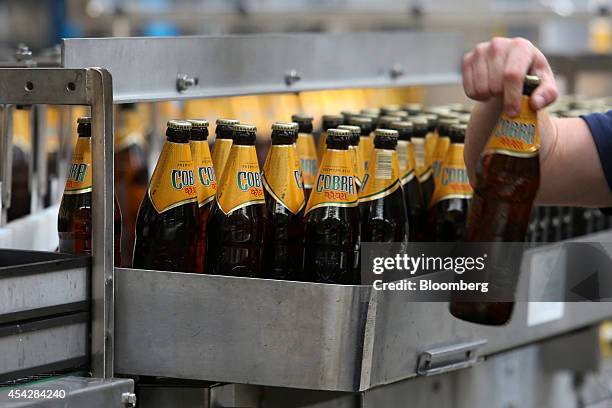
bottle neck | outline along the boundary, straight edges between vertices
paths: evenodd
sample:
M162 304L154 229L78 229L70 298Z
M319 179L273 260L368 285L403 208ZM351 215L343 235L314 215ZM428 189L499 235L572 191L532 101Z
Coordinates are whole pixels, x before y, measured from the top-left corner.
M233 137L233 131L231 127L223 125L218 125L215 132L216 134L216 138L221 139L230 139L230 141Z
M192 128L191 133L191 140L196 141L206 141L207 139L209 134L208 129L204 128Z
M167 141L175 143L188 143L189 139L189 131L176 129L168 128L166 132Z

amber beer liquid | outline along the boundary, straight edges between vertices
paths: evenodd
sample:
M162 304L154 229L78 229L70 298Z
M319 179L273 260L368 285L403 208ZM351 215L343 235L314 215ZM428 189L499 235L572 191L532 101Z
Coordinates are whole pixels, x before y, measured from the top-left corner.
M409 229L406 206L403 191L400 180L400 173L396 150L399 133L395 130L379 129L375 131L374 148L370 161L371 165L368 169L359 196L360 207L363 208L361 224L361 241L366 242L400 242L407 243L409 239Z
M149 174L147 166L147 158L143 148L145 141L145 119L139 114L138 107L133 104L118 105L118 124L115 139L114 172L115 190L120 207L123 221L122 229L121 266L128 267L132 265L132 254L134 245L136 221L140 204L146 192L149 178Z
M308 115L293 114L292 121L298 124L299 127L296 142L296 147L299 160L301 164L301 168L303 181L303 191L307 202L313 187L318 169L317 153L313 135L313 117Z
M171 120L167 122L166 140L152 176L147 192L140 206L136 224L136 236L133 259L133 268L195 273L195 253L197 234L197 192L193 161L189 144L190 133L192 126L188 121Z
M536 112L531 109L529 102L532 92L539 86L540 80L535 76L525 76L520 113L515 118L503 114L495 128L484 150L477 172L476 184L472 203L467 222L467 242L523 242L526 233L531 212L540 181L539 152L540 147ZM514 301L467 302L456 300L450 303L450 311L456 317L472 322L491 325L501 325L508 322L512 314ZM495 290L496 282L500 282L508 290L513 290L518 276L491 276L491 287ZM514 270L507 273L512 275Z
M264 194L259 166L255 149L256 135L256 127L252 125L238 124L233 127L233 144L222 176L218 183L216 195L207 228L207 246L206 273L246 277L257 277L261 275L266 212Z
M407 209L409 224L409 237L411 242L421 242L426 241L427 231L427 214L420 183L416 173L416 167L414 153L414 147L411 142L414 127L411 122L405 121L391 123L390 127L398 132L398 139L396 151L398 159L400 179Z
M352 162L355 175L355 181L357 188L357 192L361 191L362 182L365 176L365 160L363 156L363 151L360 147L360 138L361 130L359 126L346 125L342 125L337 128L347 130L352 133L349 139L349 152Z
M467 126L455 124L447 131L450 143L436 181L436 186L430 209L431 224L435 230L436 240L440 242L459 242L465 240L465 227L469 205L473 192L469 182L464 160L464 145L465 133Z
M233 142L233 126L238 124L239 120L229 119L217 119L215 133L216 136L212 153L212 159L216 177L219 181L222 176L223 170L228 159Z
M411 141L414 148L416 173L420 183L424 201L426 208L430 205L431 199L433 195L435 187L435 183L432 170L428 161L427 154L427 146L426 137L428 133L428 123L427 119L421 116L410 118L414 126L414 132Z
M271 137L272 143L263 172L263 183L266 206L266 232L263 277L276 279L293 280L302 280L304 249L304 218L305 198L302 186L302 176L296 147L293 142L298 133L298 125L294 123L273 123Z
M343 116L339 115L323 115L322 120L322 130L318 140L318 148L317 155L320 163L322 162L326 148L326 142L327 132L329 129L336 128L344 123Z
M194 173L196 181L196 191L198 208L197 213L197 233L195 255L195 273L201 273L205 272L206 240L207 235L206 230L209 216L216 193L217 189L217 182L207 139L209 134L208 129L209 125L208 121L200 119L188 120L188 122L192 124L189 143L194 165Z
M77 119L78 125L77 130L78 136L76 145L73 152L71 165L68 173L68 177L59 210L58 219L59 251L64 253L77 254L92 254L92 211L91 207L92 197L92 165L91 142L91 117L81 117ZM119 266L121 259L121 212L115 195L114 210L114 264Z
M305 256L304 269L308 279L315 282L345 284L360 284L360 273L358 269L360 238L360 217L354 171L348 150L350 131L342 129L329 129L327 140L327 148L317 176L317 181L306 207Z

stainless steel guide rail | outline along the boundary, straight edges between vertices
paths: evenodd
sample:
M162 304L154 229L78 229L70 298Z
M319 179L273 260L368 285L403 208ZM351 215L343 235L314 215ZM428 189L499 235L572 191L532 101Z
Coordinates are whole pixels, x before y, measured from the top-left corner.
M94 376L108 378L113 376L114 296L114 281L113 250L114 246L113 219L114 215L113 152L112 79L107 70L99 68L73 69L49 68L0 68L0 104L6 105L23 104L90 105L92 112L92 164L94 169L93 176L92 212L93 232L93 258L91 288L92 297L91 354L92 372ZM3 158L9 156L10 152L2 150ZM6 139L3 131L2 140Z

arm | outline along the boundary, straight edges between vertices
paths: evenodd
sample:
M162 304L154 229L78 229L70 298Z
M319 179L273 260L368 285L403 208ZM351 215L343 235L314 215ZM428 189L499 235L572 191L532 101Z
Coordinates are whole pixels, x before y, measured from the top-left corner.
M518 112L524 76L528 73L539 75L543 82L531 97L531 107L538 111L538 126L541 144L540 155L541 179L537 200L540 204L549 204L600 207L612 206L612 193L606 180L597 149L589 128L583 119L568 119L552 118L542 109L554 101L558 95L554 76L543 54L526 40L497 38L490 42L479 44L476 49L465 56L463 68L464 89L469 97L478 101L471 118L466 136L465 159L470 181L474 183L476 166L480 159L480 155L502 111L512 116Z

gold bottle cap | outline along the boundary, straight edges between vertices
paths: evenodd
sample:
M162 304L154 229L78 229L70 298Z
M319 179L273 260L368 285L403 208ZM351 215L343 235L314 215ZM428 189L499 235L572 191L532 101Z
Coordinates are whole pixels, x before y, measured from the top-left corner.
M408 103L403 106L404 110L409 111L421 111L422 109L422 105L418 103Z
M349 125L342 125L338 126L338 129L341 129L348 130L353 136L358 135L358 137L361 133L361 129L359 126Z
M343 120L343 118L341 115L333 114L326 114L322 115L322 121L335 120Z
M457 124L459 123L451 125L451 129L456 131L465 132L467 128L467 125L463 124Z
M395 130L411 130L415 127L414 126L411 122L407 121L395 121L390 124L391 127Z
M340 129L336 128L337 129L328 129L327 134L328 137L342 136L349 137L351 136L351 132L348 130L344 129Z
M296 131L299 129L299 125L297 123L293 122L276 122L272 124L271 129L274 131Z
M376 108L365 108L360 111L360 112L362 115L371 116L379 116L380 114L380 109Z
M396 104L387 104L389 105L382 106L381 109L382 112L391 112L400 111L401 109L400 105Z
M293 114L291 118L292 122L299 122L297 123L304 122L311 122L314 120L313 116L305 114Z
M90 124L91 122L91 117L87 116L82 116L77 119L77 124Z
M525 78L524 83L527 85L534 87L534 88L540 85L541 81L539 77L535 75L526 75Z
M460 122L459 119L453 118L442 118L438 121L438 125L443 126L450 126L461 123Z
M225 119L221 118L216 120L216 125L219 126L219 125L226 126L233 126L239 124L239 121L235 119Z
M233 125L232 128L235 132L250 132L255 133L257 130L256 126L249 124L242 124L238 123Z
M192 124L189 122L181 120L169 120L167 123L167 127L171 129L180 130L189 130L192 128Z
M196 128L200 129L207 128L209 127L209 123L207 120L201 119L190 119L186 121L192 124L192 128Z

